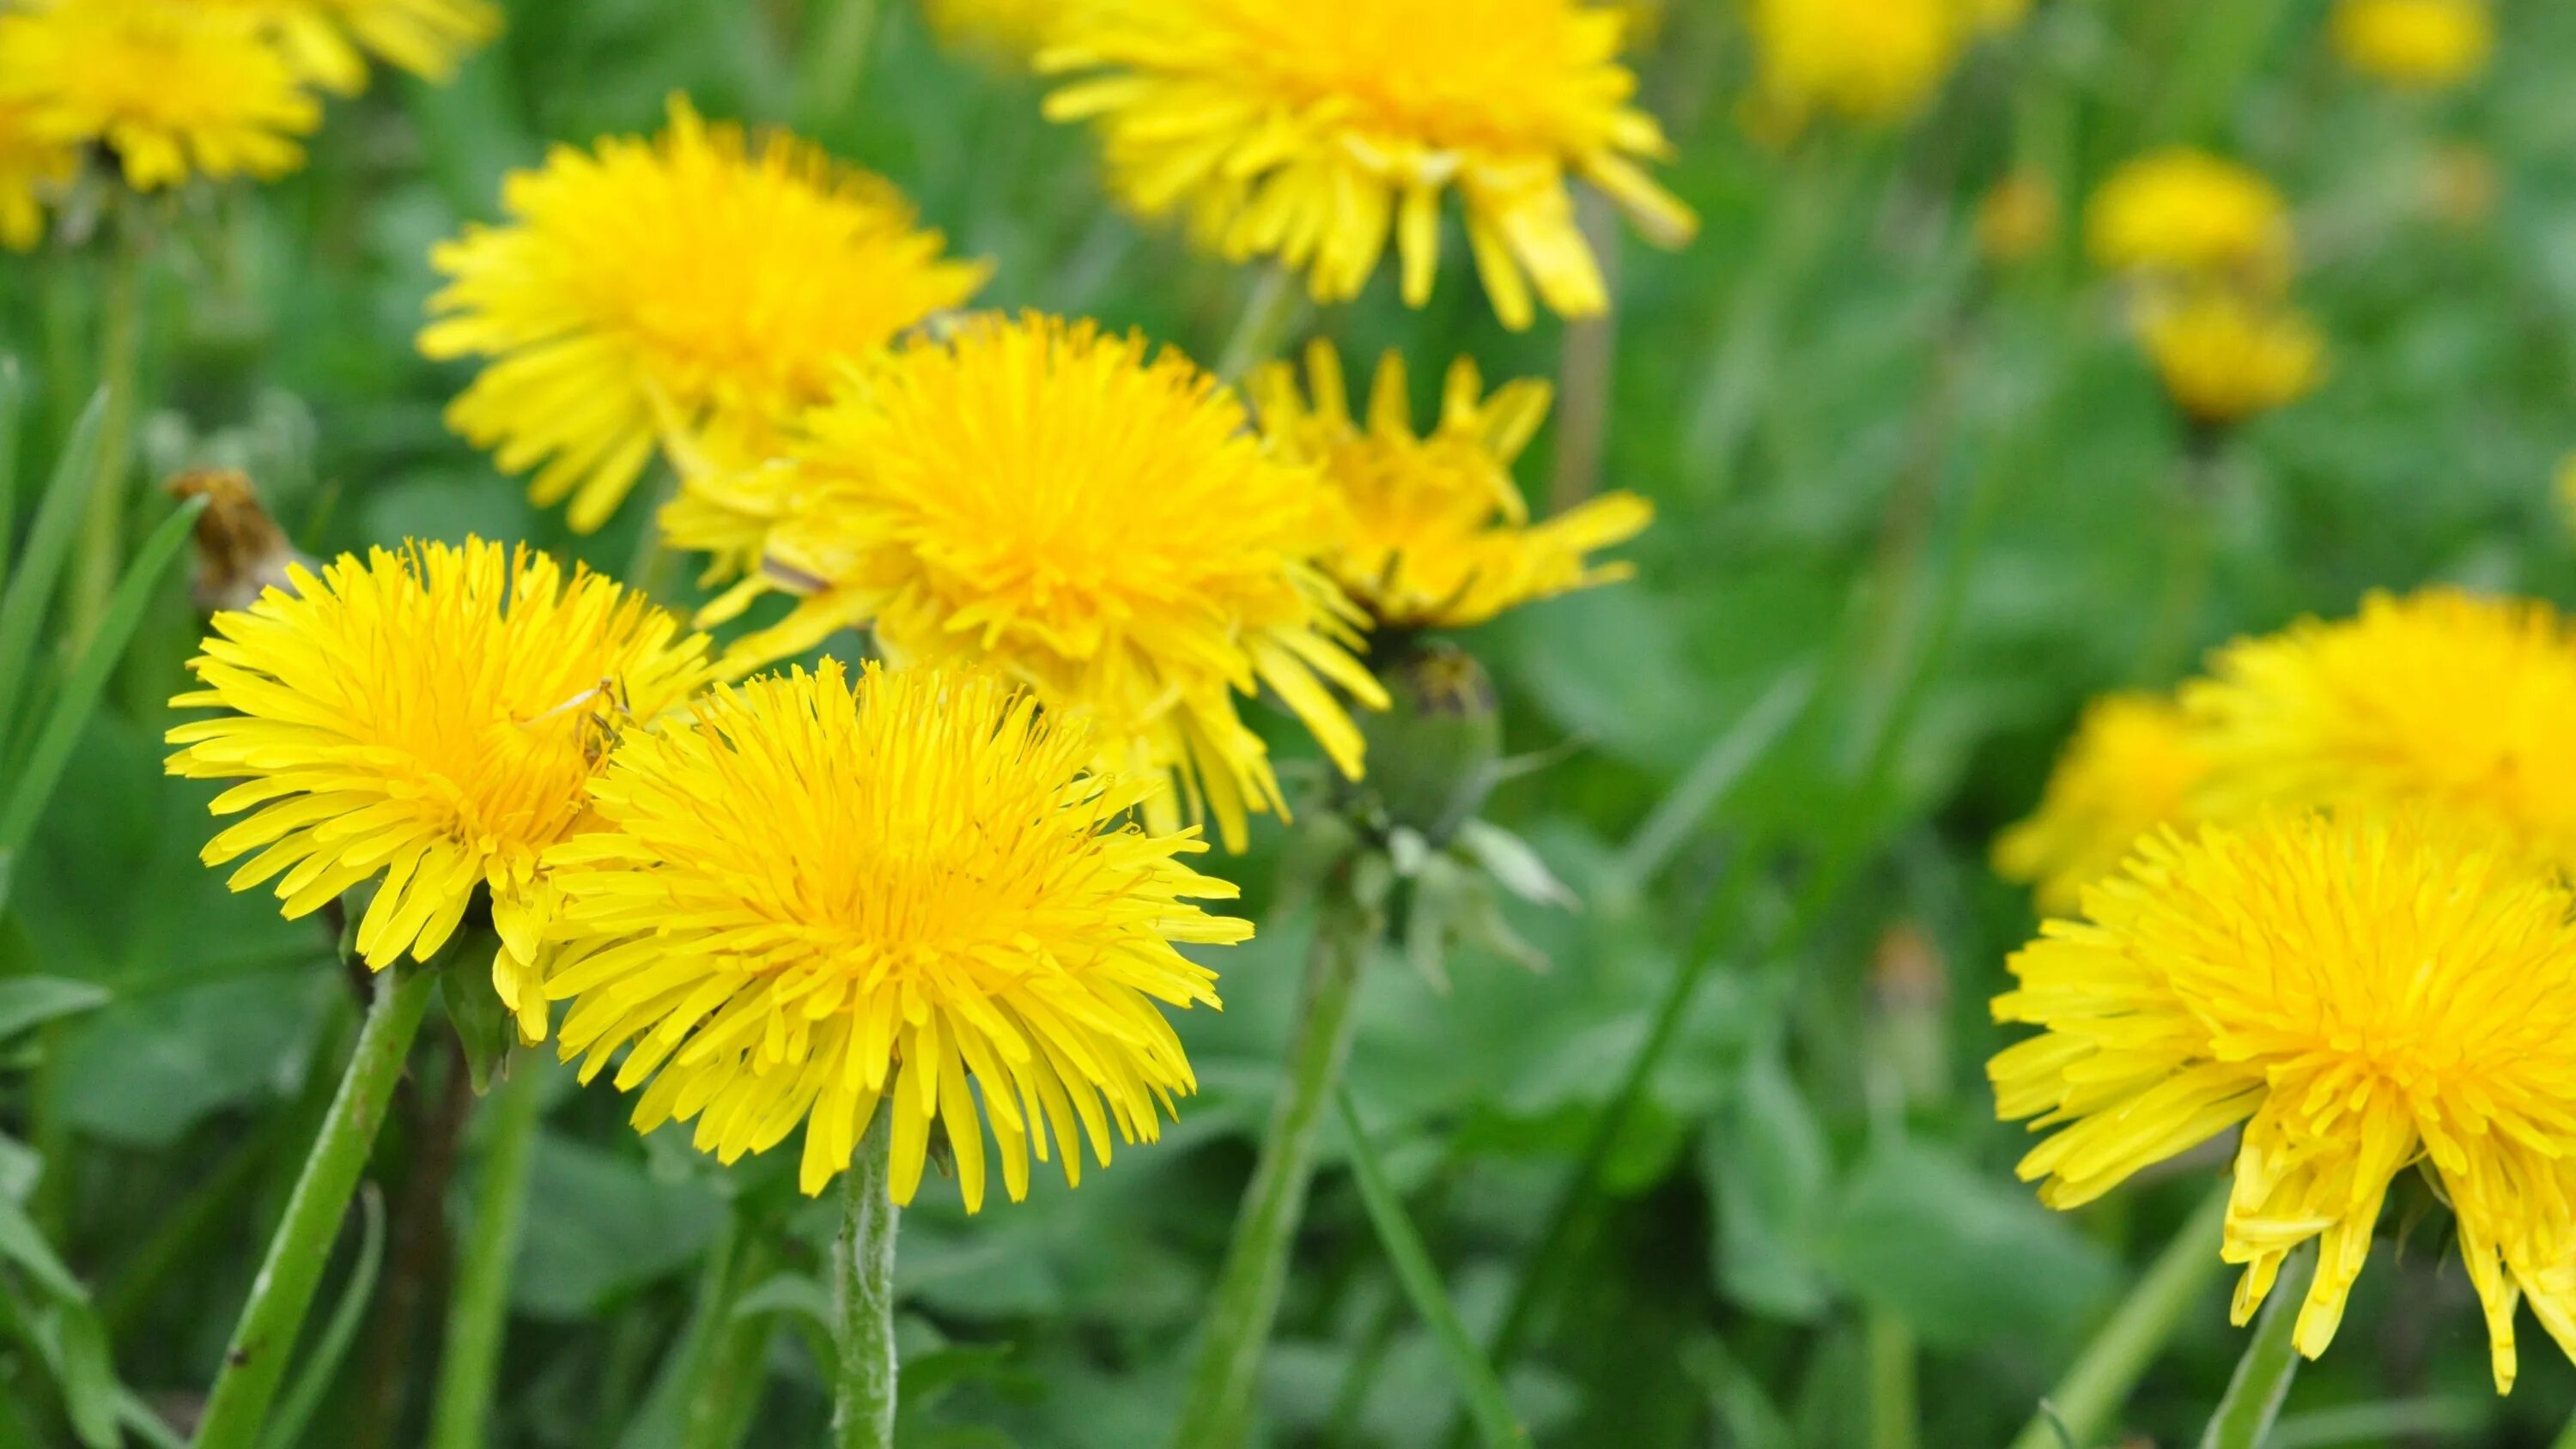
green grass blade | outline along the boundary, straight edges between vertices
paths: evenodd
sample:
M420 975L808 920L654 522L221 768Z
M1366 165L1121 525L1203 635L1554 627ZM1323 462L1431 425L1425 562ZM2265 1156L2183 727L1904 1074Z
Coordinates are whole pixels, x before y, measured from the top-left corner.
M1510 1405L1502 1385L1452 1305L1435 1265L1388 1181L1346 1088L1336 1087L1336 1102L1349 1143L1354 1173L1376 1235L1415 1310L1432 1331L1483 1443L1493 1449L1530 1445L1530 1435Z
M11 703L25 699L30 654L84 514L87 490L94 477L106 410L104 393L93 398L67 439L37 511L23 551L5 592L0 594L0 740L11 737Z
M111 597L101 625L63 682L22 774L11 785L0 814L0 855L13 856L25 845L97 703L110 674L121 657L164 574L185 545L204 502L198 498L173 513L148 538Z
M261 1443L261 1449L294 1449L324 1399L364 1321L383 1262L385 1215L381 1196L371 1185L361 1196L363 1237L339 1301L296 1381L284 1397Z
M15 546L16 495L24 389L23 376L14 356L0 356L0 592L5 592Z

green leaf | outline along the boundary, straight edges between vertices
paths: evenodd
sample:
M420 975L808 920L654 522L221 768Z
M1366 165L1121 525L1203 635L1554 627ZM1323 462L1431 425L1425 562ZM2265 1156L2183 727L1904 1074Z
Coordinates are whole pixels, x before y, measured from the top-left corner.
M1452 1305L1437 1269L1389 1181L1346 1087L1335 1087L1335 1097L1360 1192L1380 1244L1414 1308L1429 1327L1483 1442L1489 1446L1526 1446L1531 1439L1488 1361Z
M123 1392L114 1371L106 1333L101 1321L85 1300L68 1300L58 1304L53 1326L58 1357L57 1378L76 1433L89 1449L120 1449Z
M97 630L64 681L24 770L0 808L0 852L14 853L24 847L114 667L127 646L163 574L182 549L205 500L195 499L180 507L148 537L110 599Z
M2067 1341L2079 1336L2093 1307L2115 1284L2117 1269L2108 1253L2007 1178L1989 1176L1929 1146L1899 1141L1882 1144L1855 1171L1825 1236L1825 1256L1850 1294L1901 1319L1929 1344L1953 1347Z
M738 1321L779 1313L802 1315L828 1327L832 1324L832 1305L830 1293L819 1280L809 1275L796 1273L781 1273L766 1280L743 1294L734 1304L731 1316Z
M9 575L15 543L16 495L21 443L20 433L24 396L24 377L15 356L0 356L0 586L4 586Z
M0 1256L25 1271L49 1296L59 1301L78 1302L86 1299L86 1289L70 1271L25 1211L15 1202L0 1197Z
M1760 1053L1746 1061L1731 1112L1703 1143L1701 1172L1715 1199L1717 1236L1715 1263L1721 1292L1751 1311L1794 1321L1812 1321L1828 1308L1833 1293L1814 1241L1832 1190L1832 1162L1823 1129L1775 1053Z
M726 1208L715 1190L704 1181L656 1182L636 1160L552 1134L541 1135L530 1170L529 1200L545 1208L528 1216L512 1286L513 1307L530 1316L565 1322L590 1318L614 1297L685 1269L708 1247L726 1218Z
M28 698L28 664L37 634L70 551L97 466L107 401L104 391L92 399L69 436L43 496L23 550L4 593L0 593L0 739L14 734L13 702Z
M50 1021L95 1009L113 1000L113 992L92 983L48 977L0 978L0 1038L5 1038Z

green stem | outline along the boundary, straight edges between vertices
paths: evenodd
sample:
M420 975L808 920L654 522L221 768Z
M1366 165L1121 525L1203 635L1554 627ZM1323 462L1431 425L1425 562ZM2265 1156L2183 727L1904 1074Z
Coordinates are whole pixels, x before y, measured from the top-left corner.
M2045 1407L2013 1441L2009 1449L2061 1449L2069 1439L2080 1446L2098 1441L2160 1351L2221 1274L2220 1240L2229 1191L2223 1186L2210 1194L2139 1280L2044 1401Z
M882 0L814 0L809 9L820 12L809 28L808 63L800 75L801 111L809 128L824 126L841 115L862 84L881 16Z
M1920 1438L1916 1340L1910 1328L1890 1313L1874 1310L1867 1316L1866 1335L1869 1370L1869 1442L1872 1449L1918 1449Z
M2294 1334L2315 1264L2315 1249L2302 1246L2284 1265L2260 1314L2251 1339L2201 1441L2201 1449L2260 1449L2278 1415L2299 1363Z
M1287 267L1274 264L1262 269L1246 296L1241 314L1220 355L1215 375L1229 384L1239 384L1253 368L1277 356L1283 342L1306 312L1307 296Z
M434 970L414 967L377 977L374 1004L242 1311L193 1442L196 1449L248 1449L257 1442L268 1407L318 1285L319 1276L386 1113L437 979Z
M2552 1444L2552 1449L2576 1449L2576 1416L2572 1416Z
M895 1247L899 1215L889 1196L891 1104L879 1104L844 1176L845 1218L835 1247L834 1322L838 1353L834 1425L836 1449L892 1449L894 1442L898 1364L893 1322Z
M1363 970L1386 928L1381 862L1366 853L1343 862L1322 889L1301 1014L1284 1082L1215 1288L1173 1439L1174 1449L1227 1449L1242 1442L1248 1431L1259 1370L1284 1291L1288 1263L1308 1194L1323 1114L1351 1045L1354 1000Z
M88 503L71 604L69 640L76 648L90 637L101 622L124 565L124 528L139 370L144 251L139 207L127 206L117 220L118 238L109 255L103 298L104 315L99 369L107 403L92 490Z
M2163 688L2189 666L2198 638L2199 623L2208 599L2215 561L2217 494L2225 474L2224 438L2194 435L2180 457L2173 486L2166 497L2168 540L2162 587L2141 651L2137 674L2141 686Z
M484 1444L506 1327L510 1280L524 1220L526 1187L543 1104L542 1060L537 1054L522 1052L488 1102L489 1129L469 1226L451 1299L430 1439L431 1449L477 1449Z

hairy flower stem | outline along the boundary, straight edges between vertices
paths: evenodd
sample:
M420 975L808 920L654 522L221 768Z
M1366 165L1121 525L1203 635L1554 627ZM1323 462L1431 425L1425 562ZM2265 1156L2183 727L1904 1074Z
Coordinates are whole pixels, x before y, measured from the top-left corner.
M2260 1449L2277 1418L2300 1361L2294 1341L2296 1326L2315 1266L2316 1250L2310 1245L2296 1250L2280 1272L2227 1389L2201 1440L2201 1449Z
M129 503L128 476L132 467L132 442L140 368L141 322L145 253L140 205L129 203L116 218L116 238L106 262L99 374L107 401L70 601L70 642L77 648L95 633L107 610L108 602L124 569L124 523Z
M1384 873L1375 855L1363 852L1337 866L1322 888L1300 1019L1293 1039L1288 1069L1212 1298L1172 1443L1176 1449L1230 1449L1246 1439L1261 1361L1280 1305L1290 1257L1310 1186L1320 1126L1351 1044L1354 1000L1363 969L1385 929Z
M258 1441L268 1409L318 1285L331 1246L381 1126L438 977L433 969L404 965L377 975L375 998L337 1092L294 1187L237 1324L193 1442L196 1449L248 1449Z
M2043 1408L2011 1443L2010 1449L2061 1449L2065 1443L2098 1443L2137 1383L2221 1271L2220 1242L2228 1189L2223 1185L2211 1193L2134 1286L2047 1397Z
M837 1449L892 1449L895 1431L898 1365L893 1323L895 1251L899 1213L889 1197L891 1103L879 1103L843 1177L845 1215L834 1255L834 1326L837 1350L834 1432Z
M527 1182L543 1101L541 1061L533 1052L522 1052L486 1104L488 1131L470 1225L451 1299L430 1441L431 1449L477 1449L484 1444L507 1318L509 1280L523 1226Z

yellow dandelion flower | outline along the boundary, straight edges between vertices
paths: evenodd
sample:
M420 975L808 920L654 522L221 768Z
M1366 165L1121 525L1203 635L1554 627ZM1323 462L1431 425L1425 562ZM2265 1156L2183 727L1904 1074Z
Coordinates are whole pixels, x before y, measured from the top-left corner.
M978 48L1020 61L1036 55L1066 8L1064 0L924 0L924 8L935 31L948 43Z
M2486 0L2340 0L2332 20L2332 40L2342 62L2358 73L2405 88L2437 89L2456 85L2477 75L2489 62L2495 43L2495 21Z
M647 720L684 699L706 677L705 639L680 636L674 619L602 575L565 572L543 554L472 540L460 549L434 543L341 558L317 576L300 565L247 611L219 613L192 669L204 687L172 702L223 713L170 730L173 775L244 781L212 802L216 816L257 811L215 836L203 856L213 866L256 852L228 882L242 892L275 878L287 917L301 917L368 880L379 884L355 937L360 955L379 970L408 952L425 962L447 942L477 900L486 900L502 946L494 962L495 985L531 1041L545 1032L542 934L556 897L540 866L543 851L584 827L588 785L620 723Z
M1459 628L1481 623L1519 604L1626 578L1632 571L1624 564L1595 565L1587 555L1636 536L1652 521L1652 505L1633 494L1618 493L1592 499L1556 518L1533 525L1510 468L1544 420L1552 392L1543 381L1518 380L1485 397L1475 365L1462 357L1449 372L1439 424L1427 437L1414 432L1405 366L1392 350L1379 363L1365 427L1350 416L1341 362L1330 344L1318 341L1308 350L1309 403L1291 366L1270 364L1250 385L1265 430L1283 457L1320 468L1341 496L1339 536L1323 561L1344 590L1383 628Z
M78 155L72 148L36 132L32 108L24 103L0 101L0 245L21 252L33 249L44 237L46 204L53 194L70 183L78 168Z
M1993 849L1996 870L2007 879L2034 886L2042 913L2069 916L2079 909L2085 888L2114 875L2142 837L2185 818L2193 796L2208 773L2208 761L2175 700L2127 692L2094 701L2052 773L2037 812L2002 835Z
M2317 1239L2319 1267L2293 1329L2297 1348L2312 1359L2327 1348L2364 1264L2391 1180L2412 1165L2434 1180L2454 1211L2468 1276L2484 1305L2499 1392L2516 1379L2515 1308L2525 1295L2561 1347L2576 1348L2576 1282L2564 1271L2576 1240L2576 904L2566 888L2418 815L2346 822L2304 812L2149 842L2121 877L2088 895L2089 924L2054 922L2010 963L2019 987L1994 1000L1995 1018L2044 1028L1990 1063L2001 1116L2057 1130L2020 1163L2052 1207L2077 1207L2143 1169L2244 1122L2221 1253L2245 1269L2233 1306L2238 1324L2252 1317L2291 1250Z
M2045 173L2033 168L2021 168L1999 179L1982 197L1975 213L1975 234L1980 251L1989 261L2006 266L2029 260L2054 244L2060 228L2060 204L2056 187Z
M2433 588L2403 598L2374 593L2352 620L2305 621L2277 635L2237 642L2214 656L2210 678L2187 685L2182 698L2212 764L2206 806L2219 815L2241 814L2270 803L2430 807L2518 843L2531 855L2576 872L2576 757L2567 748L2567 721L2576 718L2576 630L2546 604Z
M2255 300L2232 288L2208 287L2150 300L2141 310L2140 327L2145 346L2169 395L2181 409L2203 425L2230 426L2295 402L2313 392L2324 377L2326 354L2323 339L2303 316L2283 306Z
M610 830L561 845L549 857L567 904L557 927L566 954L547 991L573 1001L561 1043L589 1081L627 1046L615 1085L644 1090L633 1115L639 1131L695 1118L697 1147L730 1162L805 1128L800 1184L813 1195L846 1166L881 1101L891 1115L893 1200L908 1204L921 1181L931 1123L941 1123L970 1213L984 1200L988 1121L1010 1198L1026 1196L1030 1156L1059 1151L1068 1181L1079 1184L1081 1135L1107 1165L1111 1125L1129 1143L1159 1136L1159 1115L1195 1083L1179 1039L1155 1004L1217 1006L1213 973L1182 956L1173 943L1234 944L1252 936L1248 921L1207 915L1194 901L1233 898L1235 887L1186 869L1178 857L1206 849L1192 834L1150 834L1122 822L1154 786L1085 771L1095 749L1082 728L984 671L867 670L853 689L837 663L721 690L686 724L629 737L593 789Z
M1957 0L1749 0L1748 24L1757 58L1758 111L1788 128L1819 114L1869 124L1893 124L1912 118L1930 102L1962 54L1973 32Z
M707 427L746 428L779 421L824 397L839 371L930 315L965 302L985 279L983 266L942 259L942 236L916 228L912 210L891 185L781 133L754 145L737 126L704 123L684 99L671 101L669 130L658 141L611 137L589 152L559 147L541 170L513 174L503 189L510 225L473 228L432 254L449 283L435 298L419 346L431 358L485 357L492 361L449 410L450 424L514 473L536 468L530 493L541 506L571 498L570 522L585 532L602 524L632 489L664 435Z
M1235 397L1174 351L1150 359L1144 340L1038 316L974 318L945 340L919 339L897 350L808 421L795 509L771 532L764 566L708 612L719 621L769 589L808 595L786 621L737 645L737 668L791 656L842 627L869 623L887 656L909 664L992 660L1054 708L1094 719L1107 769L1141 778L1176 777L1180 788L1155 800L1156 829L1170 828L1178 804L1213 816L1231 848L1242 847L1248 810L1286 810L1264 743L1240 719L1235 698L1265 685L1303 721L1346 775L1360 773L1360 734L1331 685L1376 708L1386 697L1346 648L1356 641L1353 607L1309 562L1331 541L1332 497L1316 473L1269 456Z
M371 54L412 74L436 81L451 79L464 56L500 33L502 14L489 0L218 0L255 15L267 24L300 76L340 94L356 94L367 81L367 56Z
M2268 180L2245 166L2198 150L2179 148L2143 156L2126 163L2097 189L2088 209L2088 246L2098 265L2115 272L2196 277L2224 274L2273 286L2287 279L2296 259L2288 205Z
M232 8L186 0L28 0L13 11L0 12L0 103L27 108L36 137L64 146L104 143L117 154L128 184L143 191L179 184L193 176L274 178L300 166L304 155L294 137L315 129L320 109L256 18Z
M1534 320L1530 290L1562 316L1595 315L1608 305L1602 274L1576 223L1568 175L1599 187L1659 245L1679 245L1695 233L1697 219L1638 164L1671 152L1659 125L1632 104L1636 79L1619 61L1623 16L1578 0L1316 0L1290 7L1263 0L1098 0L1073 10L1038 64L1046 72L1090 72L1049 98L1050 117L1098 121L1111 177L1125 202L1149 217L1185 211L1212 246L1234 261L1269 255L1306 274L1318 301L1346 301L1361 292L1393 239L1407 305L1427 303L1438 265L1442 194L1457 191L1477 271L1501 321L1518 330Z

